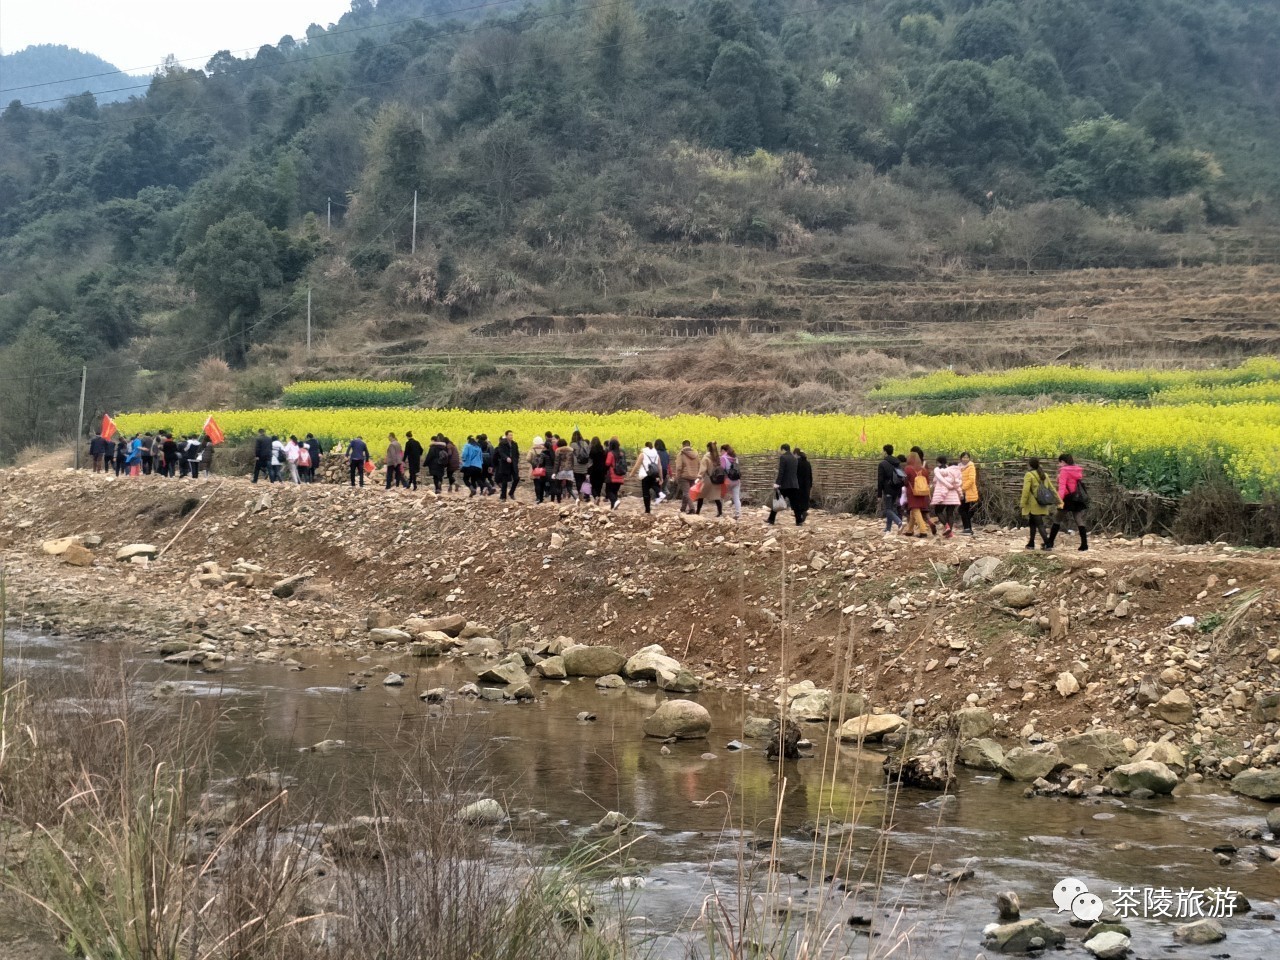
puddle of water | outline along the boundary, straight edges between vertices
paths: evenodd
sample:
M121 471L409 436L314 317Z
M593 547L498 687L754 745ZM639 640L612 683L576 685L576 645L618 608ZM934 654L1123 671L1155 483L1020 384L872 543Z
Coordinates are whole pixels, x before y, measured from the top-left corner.
M981 947L981 928L994 918L993 895L1008 888L1020 893L1024 916L1040 916L1060 926L1051 890L1064 876L1078 877L1106 900L1117 887L1196 888L1230 886L1252 900L1256 913L1229 921L1229 940L1213 947L1179 948L1178 957L1272 957L1280 955L1280 929L1260 915L1280 896L1280 870L1272 864L1217 866L1211 851L1238 827L1259 825L1267 808L1227 793L1223 784L1183 785L1176 800L1023 799L1021 786L962 770L955 803L939 808L932 793L884 788L878 753L839 745L822 725L807 725L816 757L785 765L786 791L778 801L778 771L758 748L732 752L725 745L740 734L744 705L739 696L710 692L695 696L713 715L711 740L671 744L668 756L641 732L644 720L666 696L653 687L599 693L590 681L545 684L537 703L518 705L454 699L442 707L422 703L417 694L435 686L453 689L475 677L468 663L381 656L365 690L351 690L353 673L372 666L326 654L302 653L309 669L295 672L279 665L228 663L222 673L207 675L138 656L130 646L10 633L6 672L27 677L35 689L57 677L61 685L94 672L123 677L142 696L158 681L173 681L186 696L220 711L219 748L231 768L251 759L296 779L295 794L322 802L332 784L397 786L403 763L421 746L482 781L513 811L538 811L512 832L517 841L566 849L609 809L624 812L647 837L629 849L639 881L617 894L650 931L686 930L714 890L736 898L744 866L763 864L778 814L777 893L790 899L794 917L814 914L834 895L821 876L834 870L841 842L853 853L840 872L849 887L883 869L886 878L877 904L871 891L829 913L842 926L831 947L861 957L884 941L892 927L931 956L971 955ZM1136 945L1157 956L1173 946L1168 922L1131 920ZM825 868L807 829L825 813L850 823L847 836L830 838ZM935 863L951 864L973 858L976 876L950 889L938 879L911 879ZM883 935L874 946L861 929L842 923L850 913L874 917ZM383 666L406 673L405 687L382 688ZM346 742L331 754L302 751L324 739ZM576 719L585 710L597 715L593 723Z

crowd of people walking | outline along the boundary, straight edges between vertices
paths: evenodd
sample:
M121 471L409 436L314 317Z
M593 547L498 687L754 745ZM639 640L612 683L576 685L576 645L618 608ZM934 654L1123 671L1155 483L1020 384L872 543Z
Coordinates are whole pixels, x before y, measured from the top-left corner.
M930 466L921 447L912 447L907 455L896 454L893 445L885 445L883 458L878 465L876 493L885 523L885 536L897 533L922 538L940 535L951 539L958 525L962 535L974 536L973 518L981 503L977 467L966 450L954 464L943 454ZM1030 458L1021 488L1019 511L1030 533L1026 549L1035 549L1037 534L1044 550L1054 549L1059 532L1078 533L1080 551L1088 550L1088 530L1084 522L1089 499L1081 468L1070 453L1060 454L1056 483L1051 483L1038 458Z
M115 475L179 477L197 479L203 474L208 475L212 472L214 451L209 438L204 434L177 437L165 430L152 434L114 437L105 437L97 431L89 442L89 455L94 473L111 473Z
M638 481L645 514L668 500L679 501L681 513L701 514L709 502L721 518L727 503L735 521L742 518L743 476L738 456L732 445L707 442L701 452L688 439L672 454L662 439L646 441L633 460L617 438L584 437L576 428L567 439L550 431L534 437L524 458L511 430L492 443L486 433L466 437L461 449L446 435L436 433L424 445L408 430L403 442L392 432L382 453L383 488L416 491L424 467L435 495L467 489L469 497L496 496L500 501L515 500L525 464L535 503L574 501L604 503L616 510L623 486L630 480ZM974 535L973 519L981 503L978 468L966 450L953 463L947 455L936 455L932 466L918 445L903 456L886 444L876 472L876 493L887 537L896 533L911 537ZM1068 452L1059 455L1057 475L1052 482L1038 458L1029 458L1018 507L1029 532L1026 549L1054 549L1059 533L1077 534L1081 551L1089 549L1085 512L1090 502L1082 471ZM94 472L198 478L212 471L213 445L207 435L180 437L162 431L115 440L95 434L89 446ZM259 430L254 440L252 481L315 483L325 453L313 434L283 438ZM767 492L768 525L789 510L797 526L805 524L810 510L814 480L812 464L803 450L782 443L772 490ZM359 435L329 455L342 456L350 486L361 486L377 468L373 450Z

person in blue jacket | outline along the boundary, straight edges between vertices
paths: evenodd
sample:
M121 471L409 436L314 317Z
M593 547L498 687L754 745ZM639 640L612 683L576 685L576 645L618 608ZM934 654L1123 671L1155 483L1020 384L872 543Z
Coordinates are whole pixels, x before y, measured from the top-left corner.
M483 481L484 460L483 451L473 436L468 436L461 452L461 466L464 483L469 490L469 496L475 496L480 488Z
M355 486L358 478L360 487L364 487L365 471L365 463L370 457L368 447L361 437L357 436L348 444L347 456L349 468L351 486Z

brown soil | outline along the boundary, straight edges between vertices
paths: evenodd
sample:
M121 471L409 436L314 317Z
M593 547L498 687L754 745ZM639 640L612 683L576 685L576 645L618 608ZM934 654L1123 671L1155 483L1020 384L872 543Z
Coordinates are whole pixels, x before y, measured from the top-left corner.
M1062 539L1055 554L1024 552L1021 532L990 529L971 539L916 541L881 538L876 521L815 512L808 526L767 528L754 510L740 521L682 517L670 503L649 519L629 497L618 511L530 503L527 487L518 503L330 487L253 486L241 478L192 482L17 471L0 472L0 539L9 587L9 613L17 622L91 635L135 635L142 641L202 634L232 658L306 659L308 649L337 648L354 658L370 652L364 624L369 613L386 610L397 623L417 614L462 613L506 638L515 624L543 636L612 644L627 652L658 642L708 682L761 700L750 711L766 712L781 683L802 680L864 692L872 705L941 727L950 711L976 700L996 713L1000 734L1018 736L1027 724L1054 738L1100 721L1140 739L1170 734L1213 771L1219 758L1254 753L1275 737L1275 727L1251 719L1255 696L1280 689L1280 556L1274 552L1094 537L1092 551L1079 554L1074 537ZM1034 586L1036 602L1027 610L1010 610L987 596L988 585L962 587L961 572L983 555L1003 558L996 578ZM1141 680L1185 688L1198 709L1195 723L1174 727L1156 718L1135 698ZM192 574L206 560L227 568L239 558L264 566L272 575L254 588L198 586ZM42 540L90 532L103 537L93 567L75 568L41 552ZM116 547L137 541L169 548L146 567L113 561ZM287 601L271 596L272 579L303 572L315 575L304 592ZM1060 672L1073 673L1081 692L1065 698L1054 687ZM1070 621L1063 636L1052 635L1049 616L1059 606ZM1189 632L1169 629L1184 614L1198 618ZM1131 608L1123 619L1107 611L1122 598Z

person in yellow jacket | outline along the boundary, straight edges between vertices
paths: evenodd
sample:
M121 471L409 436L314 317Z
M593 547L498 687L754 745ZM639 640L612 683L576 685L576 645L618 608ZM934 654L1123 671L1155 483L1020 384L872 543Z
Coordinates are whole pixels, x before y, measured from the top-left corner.
M963 528L962 533L966 535L973 536L972 518L977 508L980 498L978 488L977 467L973 462L968 451L961 453L959 464L961 471L961 501L959 510Z
M1049 482L1038 458L1033 457L1028 460L1028 470L1024 477L1020 504L1022 516L1027 520L1029 531L1029 539L1025 549L1034 550L1036 533L1040 533L1041 549L1047 550L1051 548L1044 524L1050 510L1061 506L1057 492Z

